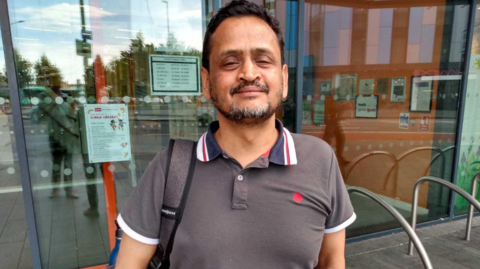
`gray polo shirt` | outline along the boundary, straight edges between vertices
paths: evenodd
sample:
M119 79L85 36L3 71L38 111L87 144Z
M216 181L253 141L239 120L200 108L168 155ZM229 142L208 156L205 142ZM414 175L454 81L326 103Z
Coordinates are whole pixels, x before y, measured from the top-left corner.
M337 163L335 155L328 144L315 137L289 133L277 119L276 127L280 134L273 148L243 169L236 160L220 149L212 134L219 128L219 122L213 122L206 133L199 140L197 151L197 161L194 176L182 221L178 228L171 256L171 268L189 269L194 268L226 268L230 269L251 268L315 268L318 263L318 257L324 234L342 230L352 223L356 218ZM126 234L139 241L148 244L158 244L164 186L164 175L167 151L163 150L152 161L118 217L119 224Z

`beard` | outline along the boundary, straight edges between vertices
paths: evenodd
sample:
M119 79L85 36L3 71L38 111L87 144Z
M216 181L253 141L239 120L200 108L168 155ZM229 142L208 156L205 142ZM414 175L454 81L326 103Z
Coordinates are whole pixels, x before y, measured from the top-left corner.
M275 97L275 103L269 100L266 104L262 105L258 105L251 107L241 107L237 106L234 102L231 103L229 111L228 111L222 107L221 98L213 89L212 85L210 85L210 94L214 105L219 112L228 120L240 125L256 125L261 124L271 118L279 108L281 104L282 90L279 88ZM260 84L256 81L252 82L243 82L239 85L230 91L231 96L241 89L246 86L250 86L254 85L260 88L267 94L269 93L270 89L266 86Z

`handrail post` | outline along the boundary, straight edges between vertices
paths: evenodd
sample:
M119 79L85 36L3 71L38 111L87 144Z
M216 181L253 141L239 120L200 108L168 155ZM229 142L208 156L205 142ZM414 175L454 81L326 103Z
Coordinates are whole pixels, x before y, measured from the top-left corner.
M347 187L348 193L357 192L362 194L373 200L384 208L398 221L405 231L410 239L410 242L413 242L418 252L423 264L425 268L429 269L433 269L431 262L425 249L419 238L415 232L410 226L406 219L391 205L377 195L370 191L360 187Z
M418 198L419 190L419 186L421 185L422 181L418 180L414 187L414 189L412 201L412 215L411 226L414 231L415 231L417 219ZM408 255L413 255L413 244L411 240L409 242L408 251Z
M468 212L467 223L465 238L466 241L470 241L471 230L472 226L473 218L474 208L472 204L469 204L469 208ZM473 178L472 182L471 193L472 196L475 200L475 196L477 188L477 183L480 177L480 171L478 172L477 172Z
M416 223L417 219L417 209L419 189L420 185L425 181L435 182L444 186L448 188L454 192L460 195L468 201L472 205L478 210L480 211L480 203L471 195L464 190L452 183L439 178L434 177L430 176L421 177L417 182L414 187L412 206L412 229L415 230ZM413 243L411 239L409 240L408 255L413 255L413 247L412 245Z

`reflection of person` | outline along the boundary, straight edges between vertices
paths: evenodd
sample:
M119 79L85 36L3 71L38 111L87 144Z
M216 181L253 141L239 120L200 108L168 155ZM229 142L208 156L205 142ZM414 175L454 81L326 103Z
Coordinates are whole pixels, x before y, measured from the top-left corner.
M47 121L49 133L49 142L53 161L52 182L54 186L50 197L53 198L57 197L59 193L59 189L56 185L61 181L62 161L63 163L63 175L67 197L73 199L78 199L78 195L73 190L71 185L72 181L72 155L75 151L78 144L78 130L76 120L74 116L75 110L64 101L67 96L60 91L60 86L61 80L59 76L55 76L51 78L51 87L46 89L43 99L45 101L40 104L40 108L44 111ZM46 102L47 99L50 98L51 102Z
M207 99L212 100L219 112L218 121L213 122L198 144L197 164L182 221L176 233L170 260L172 268L283 268L287 267L296 268L344 268L345 228L356 219L334 155L330 147L323 141L312 136L289 133L273 115L288 92L288 68L284 63L284 44L278 22L267 10L255 4L239 0L226 5L211 20L207 29L204 43L201 74L204 95ZM151 164L124 207L117 220L124 231L116 268L145 268L154 253L159 242L161 213L165 180L164 178L166 151L162 151Z
M344 102L342 103L335 102L330 98L325 99L325 125L326 125L324 133L323 140L331 146L335 138L335 145L337 158L341 167L342 171L349 162L343 156L345 144L345 136L341 124L341 120L343 109L348 104Z

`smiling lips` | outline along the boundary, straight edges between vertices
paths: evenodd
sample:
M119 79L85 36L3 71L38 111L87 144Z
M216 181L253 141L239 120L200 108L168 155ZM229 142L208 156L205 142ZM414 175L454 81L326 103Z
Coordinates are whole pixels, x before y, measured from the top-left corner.
M256 93L256 92L260 93L264 92L264 93L268 92L260 87L254 86L245 86L235 92L234 94L237 93Z

